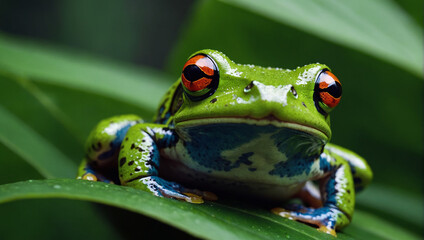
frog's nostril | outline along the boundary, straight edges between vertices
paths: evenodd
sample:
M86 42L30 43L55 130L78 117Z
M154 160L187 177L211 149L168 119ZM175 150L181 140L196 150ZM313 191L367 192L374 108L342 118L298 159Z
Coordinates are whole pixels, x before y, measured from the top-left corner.
M296 99L298 96L297 92L293 86L291 86L290 90Z
M250 90L254 87L254 81L251 81L244 89L245 94L246 93L251 91Z

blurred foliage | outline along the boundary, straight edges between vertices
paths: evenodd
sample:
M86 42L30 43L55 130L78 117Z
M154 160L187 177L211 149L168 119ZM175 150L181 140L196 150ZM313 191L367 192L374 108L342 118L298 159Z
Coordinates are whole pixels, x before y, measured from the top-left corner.
M284 2L305 5L297 15L289 13L287 7L280 8L278 1L264 1L263 5L255 6L255 1L139 1L133 0L81 1L69 0L36 2L19 0L5 0L0 3L0 100L0 184L47 177L70 177L83 154L82 145L91 128L102 118L118 114L135 113L149 120L165 90L177 78L186 59L193 52L206 47L222 51L236 62L275 67L293 68L315 62L327 63L343 83L343 99L338 109L332 112L333 142L358 152L367 159L375 174L374 184L358 197L358 214L352 225L345 230L341 238L413 238L423 230L422 182L423 156L423 72L419 70L423 65L423 1L374 1L372 8L367 1L350 1L350 19L336 11L342 7L331 0L320 0L319 16L341 20L334 22L315 19L313 13L307 11L308 1ZM99 213L99 208L83 202L51 199L19 201L0 205L1 220L0 239L27 239L30 235L45 239L62 238L74 239L78 237L103 238L130 237L138 232L109 220L111 215ZM128 222L141 221L139 217L122 210L102 208L102 211ZM205 230L203 235L166 220L169 216L165 213L149 216L201 237L209 236ZM353 36L357 31L366 31L357 38L368 43L368 48L342 39L346 36ZM396 59L393 54L401 54L403 48L415 59L411 65ZM364 18L370 23L364 28L348 20ZM164 200L174 210L189 207ZM392 55L377 53L378 45L385 46ZM143 223L147 229L158 222L144 218ZM381 19L372 19L372 10L378 8ZM223 210L221 205L213 205L217 212L232 215ZM165 225L170 234L185 234ZM20 231L21 226L36 223L27 231ZM197 219L188 217L181 220L187 225ZM23 193L19 199L30 199L36 196ZM338 28L341 23L352 24L349 28ZM66 198L81 199L76 194ZM129 209L125 204L120 208ZM4 200L11 201L19 197Z

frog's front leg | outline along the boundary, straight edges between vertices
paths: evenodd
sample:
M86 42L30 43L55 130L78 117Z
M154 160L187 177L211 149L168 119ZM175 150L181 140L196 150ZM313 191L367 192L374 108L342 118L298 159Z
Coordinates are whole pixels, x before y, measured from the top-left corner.
M352 173L349 164L341 158L338 159L328 155L323 154L320 159L320 164L323 171L324 171L323 178L319 180L321 194L322 206L318 208L306 207L299 205L290 205L287 209L279 208L272 209L273 212L281 216L318 226L318 230L332 235L336 236L335 230L343 227L349 224L354 210L355 198L355 193L354 184L352 178Z
M121 184L150 192L157 196L178 199L193 203L203 203L203 199L210 200L215 200L216 196L212 193L186 188L177 183L168 181L163 179L158 176L158 172L160 163L160 154L159 149L175 146L179 139L174 130L168 129L165 125L157 124L142 124L138 124L130 128L122 144L118 159L119 169L119 176Z
M110 183L118 180L116 163L121 143L130 127L138 123L143 122L141 118L135 115L121 115L119 116L115 116L101 121L97 125L91 132L85 144L85 156L78 170L77 179L81 179L95 181L100 181Z

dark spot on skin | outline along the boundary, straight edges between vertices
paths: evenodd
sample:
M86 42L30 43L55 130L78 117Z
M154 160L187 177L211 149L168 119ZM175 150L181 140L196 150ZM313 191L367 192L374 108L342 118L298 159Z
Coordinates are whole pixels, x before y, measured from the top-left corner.
M141 171L141 167L139 166L137 166L134 171L139 172L137 171Z
M348 189L347 192L349 194L352 192Z
M253 88L254 84L254 82L252 81L243 89L246 91L248 91Z
M258 170L255 168L248 168L248 170L252 172Z
M227 104L223 105L226 107L229 105Z
M211 100L210 103L214 103L218 100L215 98Z
M145 139L143 139L142 142L145 142Z
M122 144L120 149L123 149L124 148L124 144L123 146Z
M126 157L124 157L120 159L120 167L121 167L125 164L126 160Z
M143 152L144 150L142 148L138 147L136 148L139 152Z
M130 173L130 175L133 175L133 173Z
M126 136L125 141L128 141L128 137L127 138Z
M114 121L110 121L111 124L116 122Z
M131 149L134 149L135 148L135 144L134 143L131 145Z
M134 161L130 161L128 164L128 166L130 166L134 164Z
M302 105L307 108L306 104L303 102L302 101Z
M297 92L293 86L291 86L291 89L290 89L292 93L296 98L297 96Z
M99 151L102 147L102 146L101 142L96 142L98 143L93 143L91 147L94 151Z

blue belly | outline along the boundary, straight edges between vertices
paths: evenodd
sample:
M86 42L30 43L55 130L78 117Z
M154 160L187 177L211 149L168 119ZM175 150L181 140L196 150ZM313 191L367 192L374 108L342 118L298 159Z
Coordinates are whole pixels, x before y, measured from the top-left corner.
M304 174L309 175L315 160L319 158L325 144L323 140L311 134L288 128L282 128L271 125L260 126L256 125L233 123L227 123L225 124L213 124L188 127L177 131L181 137L180 140L183 147L176 151L183 151L180 155L188 155L192 163L186 163L187 167L196 168L193 162L203 170L209 173L218 172L232 172L236 169L242 168L252 172L265 169L267 174L284 178L296 176Z

